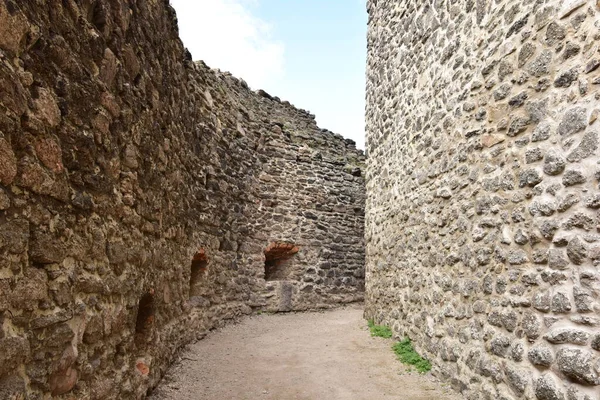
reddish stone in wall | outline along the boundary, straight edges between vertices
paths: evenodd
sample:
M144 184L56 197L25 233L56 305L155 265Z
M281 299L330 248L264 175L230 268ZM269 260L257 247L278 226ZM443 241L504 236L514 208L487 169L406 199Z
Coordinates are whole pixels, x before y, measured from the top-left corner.
M144 362L142 361L138 361L136 364L136 368L141 375L146 376L149 374L150 370L149 366Z
M194 255L193 260L194 261L208 261L208 258L206 254L205 249L202 248L198 250L198 252Z
M59 371L55 373L50 377L49 381L51 392L53 396L57 396L68 392L73 389L77 381L78 377L77 370L69 367L65 370Z
M268 245L264 252L269 256L269 259L273 260L286 257L295 254L299 251L299 247L293 244L289 243L283 243L275 242Z
M63 171L61 149L58 143L52 138L46 137L48 138L37 138L34 145L35 147L36 153L40 161L49 169L56 173L59 173Z

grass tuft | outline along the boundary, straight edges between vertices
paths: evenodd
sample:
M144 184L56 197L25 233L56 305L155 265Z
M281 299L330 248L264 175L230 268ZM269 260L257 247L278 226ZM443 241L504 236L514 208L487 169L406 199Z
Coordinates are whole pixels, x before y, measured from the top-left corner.
M390 338L392 337L392 332L390 328L386 326L380 325L376 325L373 320L368 320L368 324L371 334L371 336L375 337Z
M431 365L429 361L423 358L415 351L409 338L405 338L405 339L393 345L393 350L397 357L401 362L405 364L414 366L416 370L420 373L425 373L431 370Z

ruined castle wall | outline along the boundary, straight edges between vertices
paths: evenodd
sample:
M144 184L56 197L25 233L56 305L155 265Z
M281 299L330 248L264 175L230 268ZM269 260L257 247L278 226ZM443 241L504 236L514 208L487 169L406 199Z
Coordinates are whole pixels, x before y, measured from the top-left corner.
M0 398L38 399L48 394L65 399L135 399L157 383L179 348L224 321L261 309L289 310L330 306L362 298L362 232L363 182L357 171L365 159L350 142L317 128L313 116L286 103L251 91L244 82L190 60L178 38L175 14L164 0L40 2L1 0L0 13ZM292 259L300 273L285 286L282 280L265 281L265 249L271 245L294 244ZM311 192L323 199L309 202Z
M289 279L282 281L267 282L269 309L274 310L306 309L329 304L345 303L363 299L364 285L364 240L362 236L364 221L364 196L362 170L364 159L363 155L344 149L354 144L328 131L315 131L313 116L303 113L289 119L279 115L276 109L267 109L268 113L275 122L265 140L261 153L262 169L258 177L262 191L260 201L258 222L263 242L283 241L297 245L301 250L293 259Z
M366 316L391 326L397 336L409 335L418 350L432 361L434 372L470 399L598 399L600 391L600 291L598 218L600 169L598 156L600 97L600 5L594 0L495 0L411 1L391 0L369 0L367 90Z

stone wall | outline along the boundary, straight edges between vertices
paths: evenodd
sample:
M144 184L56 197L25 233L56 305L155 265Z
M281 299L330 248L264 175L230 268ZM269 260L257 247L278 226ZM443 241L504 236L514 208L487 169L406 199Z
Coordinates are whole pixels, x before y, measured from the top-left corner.
M256 236L260 243L281 241L298 245L301 250L292 260L296 266L291 268L290 279L267 282L268 298L268 309L275 311L298 310L362 300L364 289L364 183L361 170L365 158L345 149L355 145L351 140L342 140L327 130L315 131L313 116L300 112L292 118L278 112L279 104L270 102L266 112L274 121L261 152L262 170L258 177L261 189L257 231L261 234Z
M243 81L190 60L178 37L175 13L164 0L67 0L59 2L0 0L0 398L138 399L157 383L179 348L225 321L260 309L282 311L327 307L361 299L364 283L362 237L364 190L361 169L365 158L352 142L317 127L313 116L261 91L253 93ZM274 267L291 267L265 281L265 262L275 248L286 258L271 260Z
M397 336L409 335L418 350L431 360L436 373L469 399L600 399L600 236L598 230L600 201L598 144L600 101L600 4L593 0L437 0L433 1L369 0L367 95L366 315L392 327Z

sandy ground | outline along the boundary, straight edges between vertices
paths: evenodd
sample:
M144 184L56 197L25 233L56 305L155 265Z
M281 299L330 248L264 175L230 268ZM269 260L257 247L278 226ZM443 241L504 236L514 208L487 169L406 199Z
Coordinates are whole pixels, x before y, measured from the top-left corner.
M231 325L212 333L182 353L179 361L171 369L149 399L156 400L349 400L375 399L406 400L457 400L462 399L431 376L410 372L396 359L391 349L392 340L371 337L362 315L362 309L355 306L326 312L264 315L253 316L236 325Z

